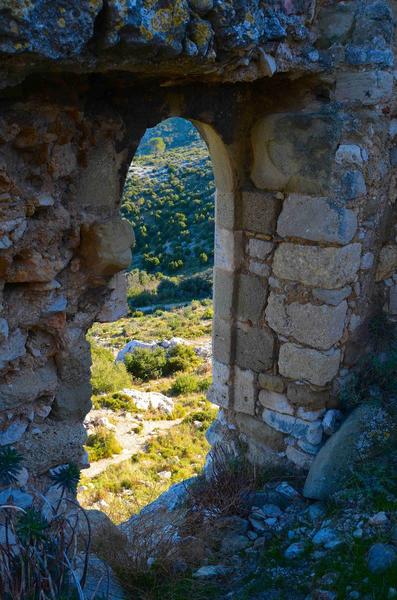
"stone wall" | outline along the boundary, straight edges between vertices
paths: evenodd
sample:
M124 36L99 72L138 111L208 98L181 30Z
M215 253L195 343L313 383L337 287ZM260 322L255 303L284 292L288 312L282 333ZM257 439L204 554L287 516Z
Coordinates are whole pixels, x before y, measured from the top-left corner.
M81 7L86 17L71 30L87 33L87 44L67 55L64 37L59 37L59 56L36 35L44 13L0 11L0 49L9 68L4 69L0 121L0 263L2 302L0 325L0 445L12 445L23 453L31 482L46 488L49 470L71 461L84 465L82 420L90 407L89 348L84 336L93 322L119 318L123 313L123 270L129 265L133 234L119 215L121 191L128 165L145 129L172 115L192 119L209 145L217 186L215 259L214 382L210 397L223 409L209 436L213 442L228 439L231 431L241 436L254 460L290 461L305 470L338 421L337 391L367 345L367 320L380 306L397 315L396 275L397 252L394 209L396 113L393 66L394 21L387 2L328 3L314 8L314 3L287 3L297 10L256 8L264 20L259 38L243 37L236 67L236 32L259 29L230 2L211 3L212 9L195 7L181 19L196 21L203 10L215 29L216 53L189 55L190 25L175 33L177 62L167 61L168 46L158 37L150 38L150 53L144 54L127 9L117 33L125 46L105 50L99 43L109 32L118 3L109 2L105 16L94 2ZM4 21L14 23L15 41L5 40ZM234 41L222 51L222 42L229 34ZM271 39L277 24L285 28ZM221 4L232 12L220 16ZM151 52L161 47L156 61ZM73 19L68 11L61 19Z

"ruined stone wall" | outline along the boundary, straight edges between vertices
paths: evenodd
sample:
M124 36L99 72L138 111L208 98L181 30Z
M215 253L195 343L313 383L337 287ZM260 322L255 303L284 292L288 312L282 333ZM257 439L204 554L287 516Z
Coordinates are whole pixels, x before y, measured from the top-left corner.
M212 442L225 441L237 432L255 460L287 460L306 469L335 426L338 389L366 346L368 318L382 305L396 315L394 275L397 267L394 207L395 84L393 70L393 16L386 2L356 2L303 6L294 14L261 12L267 23L286 27L276 40L258 38L255 59L246 61L247 39L232 70L220 48L209 73L210 56L201 61L180 50L183 67L159 60L146 64L132 43L126 55L97 53L93 59L89 43L76 58L48 56L34 46L17 56L3 44L0 52L9 53L0 113L0 267L2 298L0 328L0 446L14 445L24 456L31 481L46 487L48 470L69 461L84 465L82 420L90 407L89 348L84 335L94 321L119 318L125 309L122 270L129 266L133 234L119 215L122 185L130 161L145 129L174 114L193 120L208 143L214 166L217 191L216 212L214 355L214 383L210 397L223 409L209 436ZM97 42L110 23L92 20ZM146 67L152 79L139 79L136 73ZM235 32L242 14L235 11L231 30ZM209 16L224 35L226 30L210 10ZM267 65L266 74L257 70L260 55ZM182 74L188 63L194 74ZM180 46L186 48L186 29ZM230 85L230 79L247 81Z

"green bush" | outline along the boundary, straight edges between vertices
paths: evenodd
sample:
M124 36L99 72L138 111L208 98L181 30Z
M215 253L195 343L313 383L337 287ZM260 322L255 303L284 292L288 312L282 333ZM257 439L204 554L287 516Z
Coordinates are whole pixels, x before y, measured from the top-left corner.
M209 388L210 384L210 378L204 378L204 379L192 374L182 374L177 377L171 388L171 393L176 396L179 395L205 391Z
M145 381L159 378L163 375L167 362L166 351L162 348L156 348L152 350L145 348L137 348L131 353L126 355L125 360L125 364L128 371L130 373L135 377Z
M125 394L119 392L115 392L115 393L103 395L95 396L92 397L93 408L97 409L102 408L109 409L115 411L135 412L136 408L135 404L132 398Z
M120 362L115 364L114 357L111 351L105 348L92 344L91 349L92 360L91 375L91 382L94 395L95 394L119 392L121 389L130 387L131 381L124 364Z
M104 428L100 428L96 433L89 435L86 444L89 460L92 462L105 458L109 458L115 454L120 454L122 450L122 447L118 441L114 433Z
M166 373L170 374L178 372L191 370L197 367L202 361L196 354L193 347L182 344L176 344L170 351L168 357L166 368Z

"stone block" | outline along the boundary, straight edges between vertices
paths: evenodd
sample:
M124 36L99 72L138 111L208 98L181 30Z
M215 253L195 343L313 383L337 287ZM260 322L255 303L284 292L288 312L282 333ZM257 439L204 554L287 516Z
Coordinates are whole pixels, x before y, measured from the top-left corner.
M242 233L228 230L223 228L217 227L215 231L214 266L221 269L232 271L236 270L239 266L242 260L243 247L242 246Z
M393 84L393 75L386 71L365 71L361 72L342 72L337 75L336 86L336 101L345 102L357 103L369 106L390 100L392 94Z
M352 164L357 166L361 166L363 164L364 160L363 156L366 157L366 155L361 148L361 147L355 144L341 144L338 148L336 154L335 159L338 164Z
M275 451L282 451L285 446L285 439L284 435L257 418L251 416L243 413L236 413L235 418L236 423L240 431L246 436L248 440L252 440L261 445L266 446Z
M335 116L316 113L280 113L263 118L254 126L251 137L254 157L254 161L251 173L251 179L259 189L277 190L311 194L326 193L330 185L330 178L340 134L340 122Z
M236 362L239 367L252 370L258 372L271 368L273 364L274 338L270 330L266 328L253 327L247 326L248 327L239 326L236 330Z
M335 43L342 44L348 40L354 22L354 18L356 10L356 5L352 2L333 4L327 6L321 5L319 9L318 19L319 23L319 44L321 48L327 48Z
M94 276L102 276L109 277L120 271L129 267L131 260L131 249L134 243L134 237L131 225L126 220L116 217L104 223L95 223L89 226L83 225L81 232L81 237L80 256L87 269L92 272Z
M258 275L260 277L267 278L270 276L271 270L270 266L267 264L262 262L258 262L254 260L250 260L249 263L248 269L250 273L254 275Z
M301 449L292 445L288 445L286 451L286 455L288 459L292 462L298 467L302 469L308 470L313 462L313 456L312 456Z
M230 401L230 367L214 359L212 365L213 369L212 373L213 379L213 383L207 394L208 399L213 403L223 408L228 408Z
M258 383L261 388L280 393L281 395L285 389L285 383L282 377L275 375L267 373L260 373L258 379Z
M5 368L9 362L22 357L26 354L26 349L27 333L22 331L18 328L8 333L8 324L7 326L7 337L0 344L0 370Z
M284 295L271 292L265 313L267 321L270 327L279 334L293 338L302 343L324 350L328 349L339 341L343 334L348 304L344 301L337 307L326 305L301 304L297 303L286 304Z
M222 363L229 364L231 360L231 334L232 324L230 320L226 320L218 317L214 319L213 325L212 342L213 347L212 349L214 358Z
M7 382L0 383L0 397L2 410L13 409L27 403L31 403L37 399L45 396L50 397L54 395L58 384L56 368L52 362L42 367L28 368L17 372L8 377Z
M218 227L225 229L233 230L235 227L235 206L236 202L234 192L229 192L221 191L217 190L215 197L216 225Z
M309 423L290 415L284 414L265 408L262 415L264 422L278 431L298 439L306 439L306 436L309 430Z
M213 289L214 301L214 311L217 317L220 317L225 319L233 317L233 291L235 276L233 272L218 268L214 268L214 285Z
M333 202L325 198L317 198L292 194L284 201L282 211L278 220L277 231L281 237L301 238L312 241L332 242L344 245L352 241L357 229L357 215L351 210L336 206Z
M360 266L361 252L361 244L355 243L339 248L324 248L287 243L283 243L276 249L273 265L273 270L276 276L282 279L297 281L310 286L332 289L339 288L353 281Z
M127 290L128 284L125 272L121 272L112 277L108 285L110 291L109 295L96 318L96 321L101 322L113 322L123 317L128 315L129 309L127 302Z
M239 276L238 287L238 292L236 316L240 321L249 321L254 324L257 323L261 319L266 302L268 285L266 280L250 274L242 274Z
M392 275L397 271L397 245L393 244L389 244L382 247L380 254L376 274L376 281L381 281L388 278Z
M274 411L289 415L294 415L294 408L289 402L286 396L283 394L267 390L261 390L259 393L259 401L262 406L271 410Z
M330 290L317 288L312 290L313 297L317 300L333 306L337 306L344 300L352 293L352 289L350 286L346 286L339 290Z
M361 196L365 194L367 190L365 180L361 172L359 171L346 171L341 177L339 187L339 193L342 199L346 201L350 201Z
M330 382L336 375L338 371L340 362L340 350L333 350L326 353L311 349L301 347L291 343L285 343L280 347L279 364L279 369L281 374L291 379L307 381L315 385L324 386Z
M262 193L264 192L242 192L242 228L248 231L270 235L274 234L276 226L277 217L280 209L281 202L271 194Z
M307 410L317 411L326 407L330 398L329 390L314 390L302 383L292 382L288 384L287 391L287 397L296 407L303 407Z
M271 253L274 247L273 243L269 241L256 238L249 238L247 245L247 254L251 257L261 260L265 260L267 256Z
M248 414L254 416L255 414L255 404L257 392L256 390L255 375L251 370L243 370L236 366L235 368L234 383L234 409L238 412Z

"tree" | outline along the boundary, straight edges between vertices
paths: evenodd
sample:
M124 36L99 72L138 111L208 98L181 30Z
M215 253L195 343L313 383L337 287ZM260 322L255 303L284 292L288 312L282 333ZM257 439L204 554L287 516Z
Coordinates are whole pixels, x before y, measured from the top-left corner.
M164 153L166 148L166 145L163 138L161 137L154 137L149 140L149 143L151 147L153 152L156 156Z

